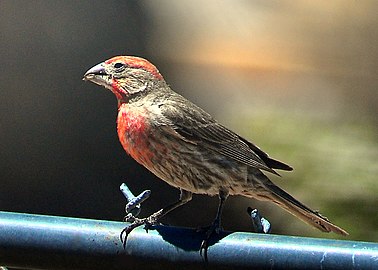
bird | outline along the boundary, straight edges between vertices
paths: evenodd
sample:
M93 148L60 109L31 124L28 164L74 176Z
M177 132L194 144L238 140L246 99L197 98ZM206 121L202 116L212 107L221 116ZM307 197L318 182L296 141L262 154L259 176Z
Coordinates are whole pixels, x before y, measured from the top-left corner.
M312 210L272 182L266 174L280 175L275 170L293 171L292 167L271 157L259 147L218 122L210 114L171 89L157 68L146 59L135 56L115 56L90 68L84 75L83 80L91 82L109 89L116 97L118 106L117 129L119 140L125 151L134 159L166 183L180 190L180 196L178 200L145 218L134 218L130 226L124 229L125 243L128 234L135 228L142 225L150 226L158 223L161 218L176 208L185 204L191 200L193 194L202 194L219 197L218 209L214 220L201 247L207 247L207 242L211 235L221 230L221 217L225 202L229 195L238 195L259 200L272 202L308 224L324 232L332 232L342 235L349 235L345 230L335 225L317 211Z

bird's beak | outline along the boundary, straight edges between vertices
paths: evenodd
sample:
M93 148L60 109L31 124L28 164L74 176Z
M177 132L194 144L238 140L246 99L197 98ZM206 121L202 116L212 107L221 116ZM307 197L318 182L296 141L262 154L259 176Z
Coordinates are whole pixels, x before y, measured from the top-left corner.
M100 63L95 66L91 68L84 74L83 79L85 81L90 81L99 85L106 86L108 85L109 77L105 70L105 66L104 63Z
M84 75L83 80L89 80L93 77L97 75L106 75L104 64L105 63L100 63L95 66L89 69Z

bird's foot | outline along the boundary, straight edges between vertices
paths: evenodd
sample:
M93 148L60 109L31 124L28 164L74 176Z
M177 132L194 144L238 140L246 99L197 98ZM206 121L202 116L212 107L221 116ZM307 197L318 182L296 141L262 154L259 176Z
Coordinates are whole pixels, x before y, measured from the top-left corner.
M120 239L122 243L124 248L125 248L127 239L130 233L136 228L140 226L144 225L144 229L145 229L147 233L148 231L152 226L158 224L159 212L157 212L153 214L146 218L137 218L129 213L124 219L125 222L131 222L131 224L126 227L121 231L120 235Z
M207 262L208 256L207 258L207 253L209 245L210 240L211 238L214 234L219 235L222 229L221 230L220 220L216 219L210 226L203 228L200 230L205 230L205 238L202 242L200 248L200 254L202 257L202 253L206 262Z
M160 215L160 211L157 212L146 218L141 219L137 218L141 210L141 205L145 200L149 198L151 191L147 189L137 196L133 194L125 183L121 183L120 189L127 201L127 203L125 207L125 211L127 215L124 217L123 221L131 223L131 224L123 229L120 234L120 238L124 248L125 248L128 235L136 228L144 224L145 226L145 230L148 232L152 225L156 224L158 219Z

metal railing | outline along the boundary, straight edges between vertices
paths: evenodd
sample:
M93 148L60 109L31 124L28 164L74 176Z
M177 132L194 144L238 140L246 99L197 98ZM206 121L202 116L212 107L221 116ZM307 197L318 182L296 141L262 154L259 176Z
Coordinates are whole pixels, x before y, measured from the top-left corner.
M124 250L119 237L121 231L128 224L119 222L50 216L5 212L0 212L0 265L17 268L60 269L201 269L205 266L209 269L340 269L378 269L378 243L296 237L266 234L224 232L211 242L207 254L209 261L205 262L199 251L204 234L191 229L166 226L156 226L147 232L141 228L137 228L129 236Z

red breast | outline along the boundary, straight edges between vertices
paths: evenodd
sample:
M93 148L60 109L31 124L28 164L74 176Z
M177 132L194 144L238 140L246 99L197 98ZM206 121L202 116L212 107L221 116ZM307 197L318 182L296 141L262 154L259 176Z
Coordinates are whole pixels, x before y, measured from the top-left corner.
M145 109L140 107L136 108L130 108L129 104L124 103L120 105L118 114L117 123L117 128L119 139L123 147L128 154L138 162L147 167L149 167L151 160L153 154L149 146L149 142L150 126L146 118L147 113L146 113Z

